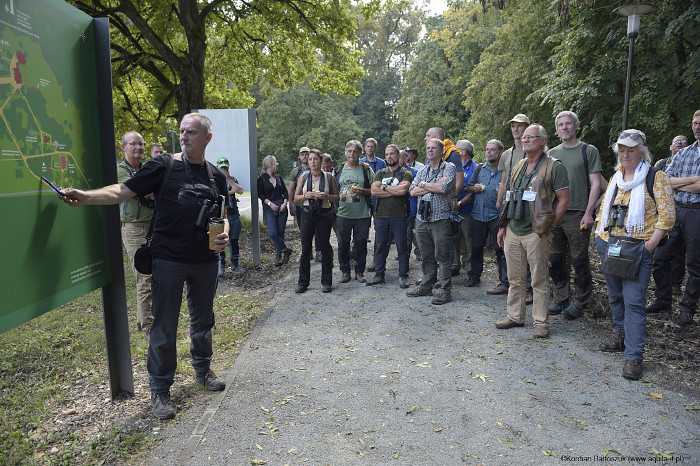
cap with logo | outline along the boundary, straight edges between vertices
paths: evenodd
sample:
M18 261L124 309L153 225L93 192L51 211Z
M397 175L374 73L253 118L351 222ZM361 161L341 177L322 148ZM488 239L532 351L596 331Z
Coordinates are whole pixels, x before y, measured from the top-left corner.
M524 124L530 125L530 121L528 117L524 114L517 114L507 123L526 123Z
M229 166L229 162L227 158L225 157L220 157L217 161L217 166L220 168L224 167L228 168Z

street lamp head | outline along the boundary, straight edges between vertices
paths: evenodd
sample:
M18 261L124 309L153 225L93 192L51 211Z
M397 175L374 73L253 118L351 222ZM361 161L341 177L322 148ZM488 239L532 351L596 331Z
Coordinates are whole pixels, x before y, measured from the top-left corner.
M628 17L628 24L627 33L628 37L637 37L639 32L640 26L641 16L643 16L654 12L658 8L654 5L648 4L628 4L617 8L612 12L620 16Z

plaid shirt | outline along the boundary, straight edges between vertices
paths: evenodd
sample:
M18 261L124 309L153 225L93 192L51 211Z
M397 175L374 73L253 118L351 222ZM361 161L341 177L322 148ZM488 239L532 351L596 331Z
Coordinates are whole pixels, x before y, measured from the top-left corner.
M418 220L425 222L435 222L439 220L448 219L451 212L451 203L454 193L456 178L456 168L453 163L441 161L437 174L432 174L432 168L429 163L417 173L410 187L409 191L418 186L420 182L433 183L443 177L447 177L448 181L441 184L443 194L428 193L418 197L419 209L417 216ZM427 201L431 203L430 214L429 218L423 218L420 212L420 204L421 200Z
M671 177L675 177L682 178L700 175L700 151L697 140L694 144L680 150L673 158L671 164L666 167L665 173ZM691 193L678 190L674 190L674 198L675 202L691 204L700 203L700 193Z

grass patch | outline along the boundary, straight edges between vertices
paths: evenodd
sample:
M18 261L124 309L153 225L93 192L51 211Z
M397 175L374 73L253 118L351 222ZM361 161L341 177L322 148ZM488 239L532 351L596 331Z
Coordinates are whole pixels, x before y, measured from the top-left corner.
M136 395L130 399L110 402L101 297L97 290L0 335L0 464L114 464L134 462L151 448L155 440L151 435L156 422L151 416L145 364L147 345L144 335L136 330L135 282L125 257L128 313ZM239 348L267 304L259 290L248 292L220 286L214 305L215 315L213 370L224 373L233 364ZM194 372L190 364L189 347L189 318L184 296L178 331L178 369L174 388L179 406L189 406L202 392L191 387Z

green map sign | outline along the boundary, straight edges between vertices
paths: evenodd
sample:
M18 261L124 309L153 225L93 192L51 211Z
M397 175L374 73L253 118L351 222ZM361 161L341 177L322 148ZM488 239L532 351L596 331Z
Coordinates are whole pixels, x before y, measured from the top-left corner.
M91 188L103 186L97 96L93 18L60 0L0 0L0 159L0 259L0 332L4 331L104 285L109 282L104 211L102 207L69 208L41 178L45 177L58 187Z

